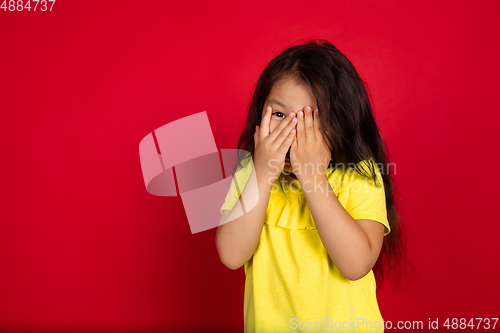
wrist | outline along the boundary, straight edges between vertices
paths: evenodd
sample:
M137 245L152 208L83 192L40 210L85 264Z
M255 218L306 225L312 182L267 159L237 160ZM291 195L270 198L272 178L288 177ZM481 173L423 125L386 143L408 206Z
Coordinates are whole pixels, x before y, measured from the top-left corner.
M265 196L270 194L274 181L273 182L273 177L269 174L265 173L263 174L258 171L255 168L252 172L252 178L253 176L258 189L259 197Z
M328 191L329 185L329 181L325 174L314 174L308 173L310 174L298 174L297 177L298 181L299 181L303 191L305 194L313 192L324 192Z

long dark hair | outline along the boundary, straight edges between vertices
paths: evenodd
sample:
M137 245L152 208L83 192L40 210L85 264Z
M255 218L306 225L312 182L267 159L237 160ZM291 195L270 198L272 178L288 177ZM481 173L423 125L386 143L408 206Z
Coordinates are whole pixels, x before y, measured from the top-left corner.
M355 170L360 174L371 178L378 184L373 164L368 162L369 176L357 164L365 160L370 160L382 167L380 171L383 179L386 200L387 216L391 230L389 234L385 236L381 252L373 270L379 287L386 273L394 273L394 285L398 285L406 271L409 261L407 255L407 239L395 201L396 190L385 143L377 127L369 98L369 89L351 62L331 43L323 39L312 39L308 43L290 47L282 52L270 62L259 77L249 106L244 128L238 142L238 152L242 150L248 152L247 156L237 157L240 162L254 152L254 133L256 125L260 125L264 103L273 85L282 80L290 78L307 85L315 96L318 106L322 133L326 135L327 143L331 149L332 160L329 167L356 165Z

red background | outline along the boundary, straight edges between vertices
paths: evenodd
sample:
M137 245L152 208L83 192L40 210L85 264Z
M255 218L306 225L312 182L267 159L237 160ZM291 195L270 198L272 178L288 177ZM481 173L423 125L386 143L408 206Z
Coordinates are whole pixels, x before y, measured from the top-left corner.
M499 9L499 1L350 1L200 2L188 3L161 1L56 1L51 12L0 12L0 137L2 160L0 167L1 198L0 221L0 332L243 332L244 268L232 272L219 261L215 246L215 229L192 235L179 197L155 197L146 192L139 161L138 146L141 139L156 128L193 113L207 111L218 148L235 148L243 124L244 114L258 76L270 60L287 47L315 38L325 38L338 47L354 64L371 89L375 117L396 166L396 184L402 197L402 215L409 227L411 252L417 267L417 277L400 292L385 284L378 296L382 317L393 322L436 319L500 317L498 216L499 178L494 169L499 162L498 145Z

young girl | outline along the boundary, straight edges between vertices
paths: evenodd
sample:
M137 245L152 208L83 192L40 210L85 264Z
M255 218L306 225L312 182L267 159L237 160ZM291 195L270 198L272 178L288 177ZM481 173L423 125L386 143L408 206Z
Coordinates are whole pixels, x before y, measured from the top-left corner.
M350 61L330 43L324 40L313 40L308 43L288 48L270 62L259 78L249 109L245 127L238 143L238 149L250 153L238 157L238 164L226 200L221 208L222 219L216 235L216 245L221 261L229 268L236 269L244 265L245 275L244 315L245 333L295 332L330 329L353 332L382 332L384 327L376 296L376 278L379 282L388 264L392 270L402 267L404 243L393 196L394 190L386 149L376 125L365 85Z

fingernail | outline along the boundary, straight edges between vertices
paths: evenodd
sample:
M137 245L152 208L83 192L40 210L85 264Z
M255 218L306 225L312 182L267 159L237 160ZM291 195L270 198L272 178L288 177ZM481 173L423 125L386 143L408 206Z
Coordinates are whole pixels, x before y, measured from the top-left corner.
M315 112L316 116L318 113L318 109L316 109Z
M267 108L267 111L270 111L271 109L271 107L269 105Z
M311 111L311 107L310 106L306 106L306 111Z

